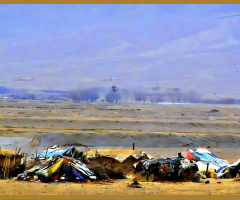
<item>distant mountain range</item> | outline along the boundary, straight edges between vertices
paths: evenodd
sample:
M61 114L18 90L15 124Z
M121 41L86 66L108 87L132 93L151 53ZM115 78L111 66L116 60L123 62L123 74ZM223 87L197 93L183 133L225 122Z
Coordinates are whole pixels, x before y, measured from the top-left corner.
M0 94L5 94L11 92L11 89L9 89L5 87L0 86Z

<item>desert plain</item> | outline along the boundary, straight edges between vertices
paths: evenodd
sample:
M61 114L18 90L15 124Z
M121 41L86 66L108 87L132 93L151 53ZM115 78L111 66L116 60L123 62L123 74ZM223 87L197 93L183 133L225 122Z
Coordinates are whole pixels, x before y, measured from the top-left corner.
M27 153L29 158L37 152L40 152L54 145L58 145L59 147L66 148L70 145L82 146L83 151L90 149L104 148L113 149L132 149L133 143L135 144L135 149L146 152L155 158L160 157L172 157L176 156L178 152L183 152L190 148L203 147L220 157L230 162L234 162L240 158L240 105L219 105L197 104L168 104L120 103L115 104L95 103L76 103L65 101L40 101L0 100L0 147L14 150L21 147L21 152ZM112 183L56 183L24 182L9 180L0 180L0 190L2 195L17 195L21 194L28 195L46 194L57 195L66 195L70 194L79 195L85 194L92 195L97 195L104 194L115 195L128 194L132 195L136 194L140 195L144 194L183 195L239 195L240 179L209 179L210 184L206 184L204 179L200 183L186 182L141 182L143 188L132 188L127 186L132 182L133 174L128 174L126 179L116 180Z

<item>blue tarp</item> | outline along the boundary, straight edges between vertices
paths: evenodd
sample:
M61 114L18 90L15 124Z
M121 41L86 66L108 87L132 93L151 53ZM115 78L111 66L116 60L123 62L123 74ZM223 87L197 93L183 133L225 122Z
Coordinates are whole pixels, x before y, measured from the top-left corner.
M59 155L64 156L62 155L68 156L72 156L73 150L74 147L68 147L70 148L63 150L61 149L57 149L53 151L53 149L52 151L50 147L49 152L48 150L46 154L46 151L42 152L36 155L41 158L42 157L51 157L55 155Z
M217 173L228 167L227 165L225 166L224 166L220 168L216 171Z
M46 157L44 156L49 157L51 157L55 155L62 155L69 149L67 149L63 151L62 150L60 151L57 150L52 152L47 152L47 155L46 152L42 152L36 155L39 157Z
M227 163L221 159L214 155L210 153L203 153L195 152L201 157L201 161L205 161L215 163L219 165L226 165L229 163Z
M84 178L80 175L73 169L69 166L67 166L66 169L66 179L69 180L70 180L72 175L74 175L74 176L79 178L81 181L86 182L87 182L87 179Z
M72 169L72 173L82 181L85 182L89 181L88 180L83 178L83 177L79 175L76 171Z
M71 177L71 172L72 170L70 166L67 166L66 169L66 178L68 181Z

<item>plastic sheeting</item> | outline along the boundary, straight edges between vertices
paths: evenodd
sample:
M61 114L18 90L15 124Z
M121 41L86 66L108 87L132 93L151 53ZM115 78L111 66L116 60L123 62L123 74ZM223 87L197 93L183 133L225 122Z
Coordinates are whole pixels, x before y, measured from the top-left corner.
M51 177L55 175L59 170L64 162L64 159L61 159L60 157L60 159L55 162L55 163L50 166L48 166L37 171L36 174L39 175L46 177Z
M83 178L78 172L73 169L72 168L72 173L73 173L75 177L79 178L81 181L86 182L89 180Z
M43 158L47 157L47 158L51 157L55 155L60 155L67 156L71 157L73 155L75 148L73 146L63 150L64 149L58 148L56 145L52 147L38 154L37 153L38 158Z
M182 155L190 160L196 161L196 163L198 167L200 172L206 172L207 166L207 164L209 164L208 171L210 173L216 173L217 177L219 178L223 177L227 177L230 172L234 177L237 174L240 169L240 159L237 161L231 164L227 161L220 158L209 151L205 149L199 148L193 148L195 149L190 149L184 153ZM193 160L191 157L192 154Z
M235 162L229 165L229 166L222 169L218 171L217 177L219 178L223 177L227 177L229 173L233 175L234 176L238 173L240 173L240 159Z
M187 158L187 159L196 161L199 169L201 171L206 171L207 163L209 163L209 169L210 171L214 170L218 171L220 168L224 168L227 166L229 166L229 163L213 154L209 151L205 149L199 148L193 148L195 149L190 149L183 154L183 157Z

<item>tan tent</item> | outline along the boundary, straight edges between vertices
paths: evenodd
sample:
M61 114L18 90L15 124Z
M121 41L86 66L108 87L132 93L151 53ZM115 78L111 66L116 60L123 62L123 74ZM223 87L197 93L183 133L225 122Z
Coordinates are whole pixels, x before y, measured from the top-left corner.
M127 173L132 172L132 170L131 166L135 163L140 160L149 159L152 157L148 155L144 152L140 150L134 150L114 149L94 149L87 152L85 152L87 159L91 162L105 166L105 167L110 169L123 171Z

